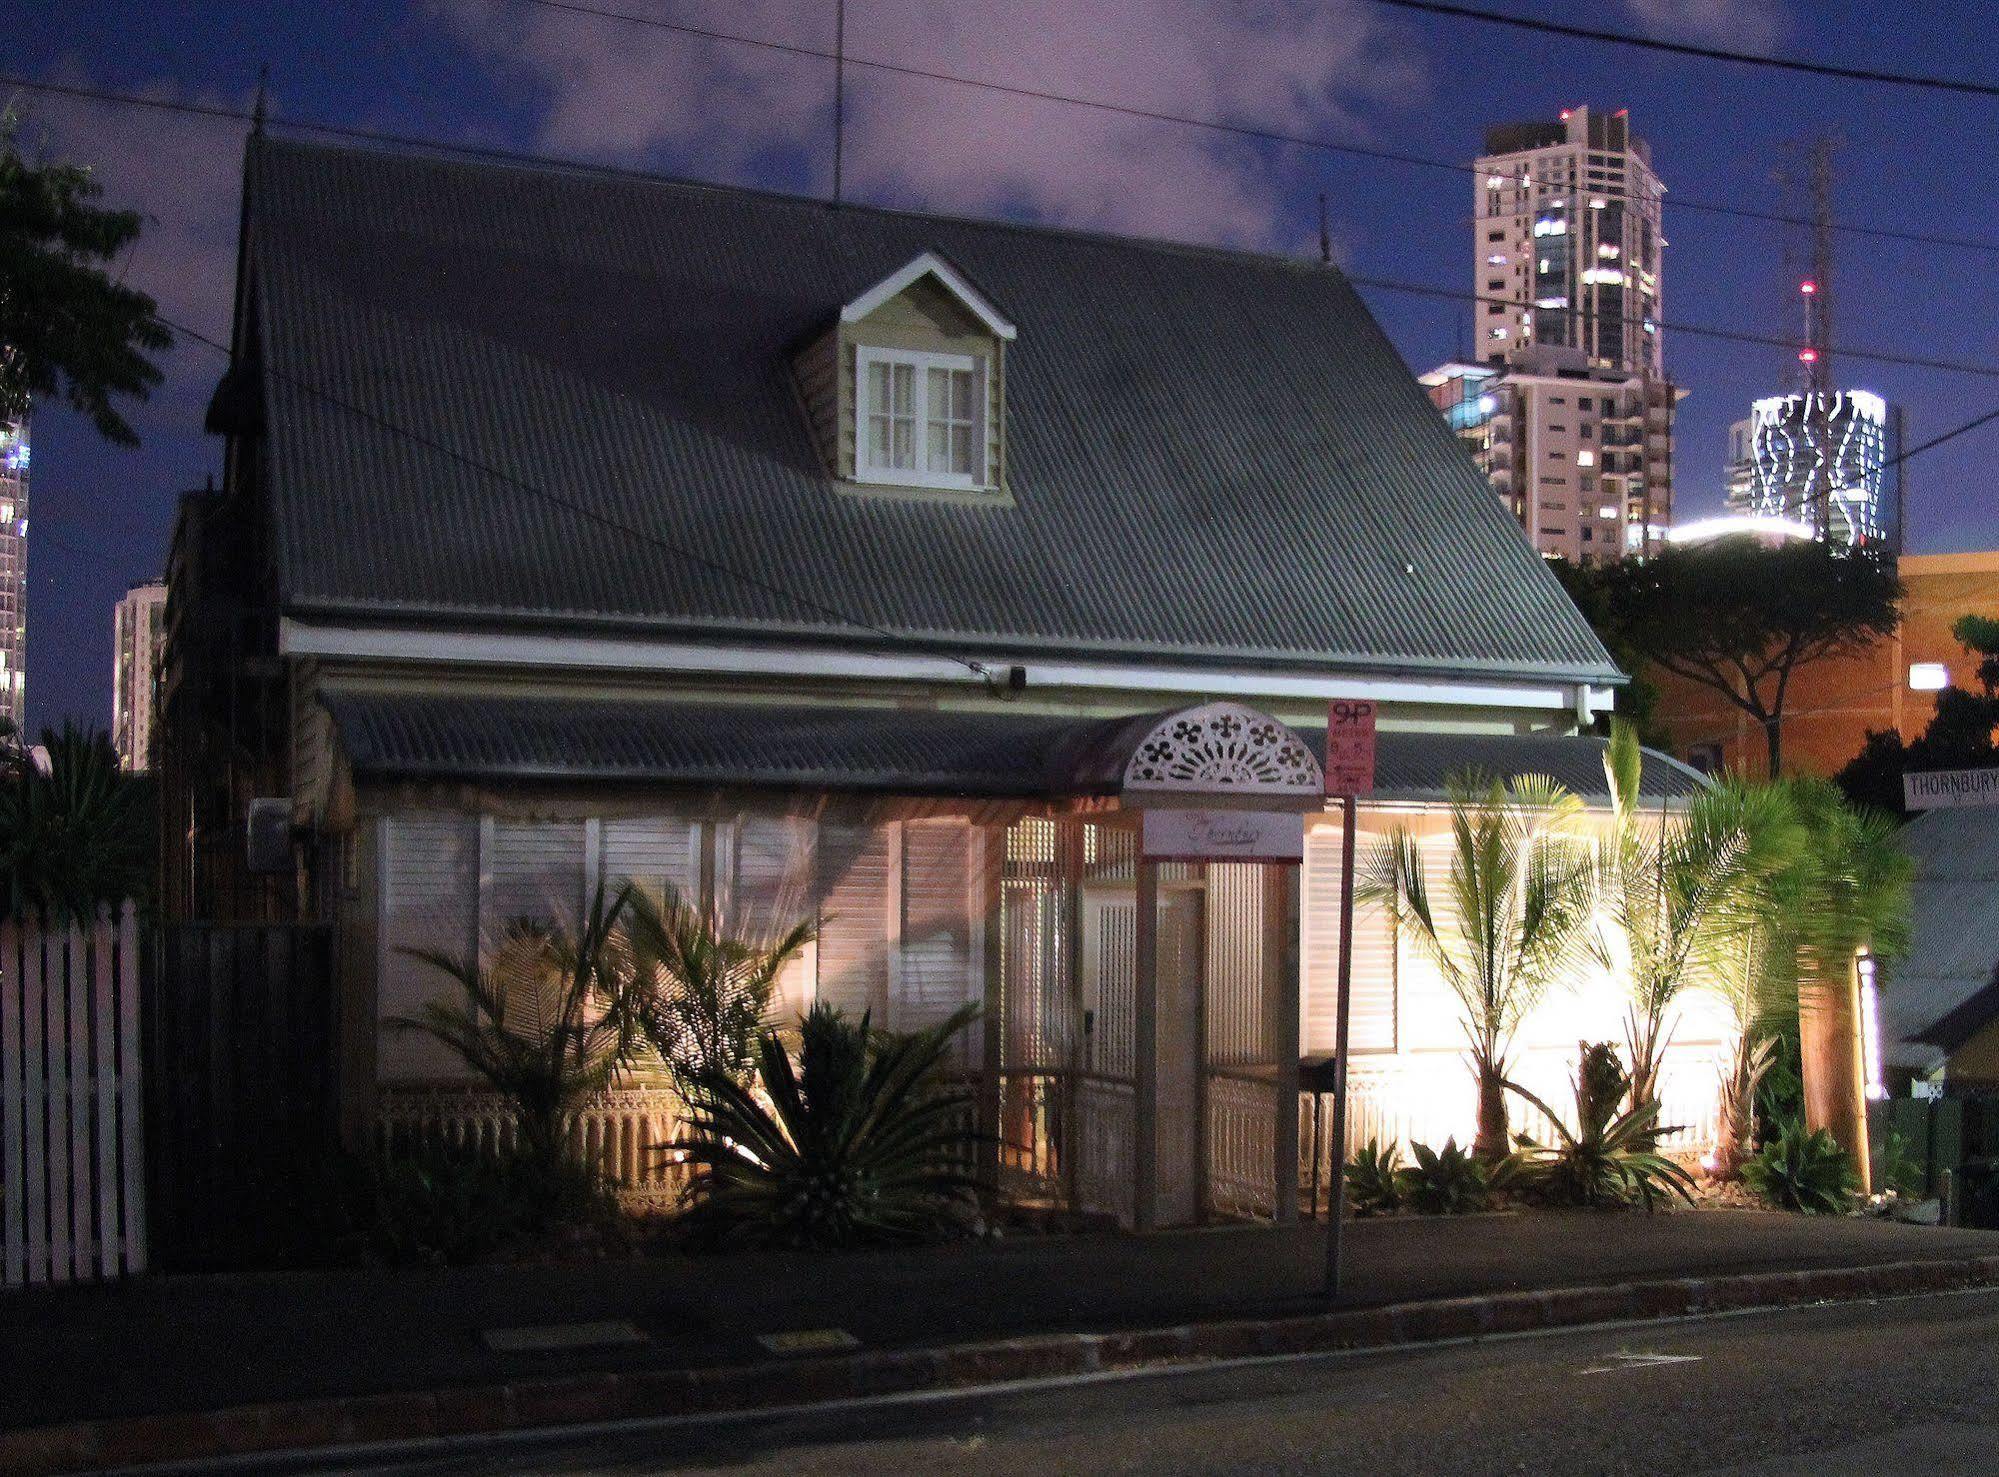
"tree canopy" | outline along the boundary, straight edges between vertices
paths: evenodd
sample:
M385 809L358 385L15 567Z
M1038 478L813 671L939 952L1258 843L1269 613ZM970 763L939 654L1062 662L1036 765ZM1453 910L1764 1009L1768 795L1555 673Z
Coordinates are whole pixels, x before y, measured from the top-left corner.
M1614 653L1630 654L1714 691L1755 720L1764 732L1770 774L1781 773L1782 722L1792 675L1801 665L1857 651L1894 632L1899 622L1900 582L1892 562L1867 551L1841 551L1818 542L1793 542L1772 546L1739 536L1694 546L1670 546L1646 560L1598 566L1584 577L1593 587L1582 605Z
M120 395L144 402L163 375L150 356L171 347L171 334L154 318L155 302L106 270L140 235L144 221L138 212L99 208L102 188L90 169L70 163L30 160L20 148L18 118L0 116L0 347L0 420L19 420L36 399L59 398L89 418L101 435L116 444L137 445L138 435L113 402Z

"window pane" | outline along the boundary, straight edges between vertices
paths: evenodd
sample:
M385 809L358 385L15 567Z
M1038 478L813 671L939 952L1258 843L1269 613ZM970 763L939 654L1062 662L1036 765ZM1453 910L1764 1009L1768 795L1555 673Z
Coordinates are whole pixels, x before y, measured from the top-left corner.
M872 465L888 465L890 421L887 416L875 415L869 417L869 460Z
M950 430L951 446L951 471L968 476L973 474L972 428L967 425L954 425Z
M948 458L949 438L949 427L943 423L933 420L927 425L927 468L932 471L946 470L950 465Z
M970 422L972 418L972 390L973 376L970 371L956 371L951 376L951 412L954 419Z
M888 409L889 389L889 365L877 362L869 364L869 380L867 398L867 406L870 411L884 412Z
M951 371L933 367L928 370L927 401L926 410L929 417L935 421L949 415Z
M907 364L897 364L893 366L894 376L894 412L899 416L912 415L914 411L913 403L914 389L914 367Z
M900 469L914 469L915 464L914 453L913 420L898 417L893 424L894 446L892 465Z

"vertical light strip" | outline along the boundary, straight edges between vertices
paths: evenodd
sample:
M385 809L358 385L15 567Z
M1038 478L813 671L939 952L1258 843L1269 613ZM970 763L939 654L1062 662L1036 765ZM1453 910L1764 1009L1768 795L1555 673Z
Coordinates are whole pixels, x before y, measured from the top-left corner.
M1862 952L1857 961L1860 986L1860 1016L1863 1075L1865 1096L1870 1101L1884 1100L1887 1095L1884 1078L1875 963L1870 953Z

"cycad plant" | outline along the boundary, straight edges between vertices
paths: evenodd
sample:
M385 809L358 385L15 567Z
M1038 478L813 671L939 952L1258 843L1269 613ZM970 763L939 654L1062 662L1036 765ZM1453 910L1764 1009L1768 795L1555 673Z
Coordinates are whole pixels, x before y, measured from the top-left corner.
M1611 1043L1580 1043L1575 1083L1575 1131L1571 1131L1551 1107L1526 1088L1509 1082L1507 1086L1541 1111L1553 1125L1560 1142L1546 1147L1521 1136L1508 1182L1561 1203L1595 1208L1625 1204L1637 1198L1651 1211L1657 1200L1674 1193L1691 1203L1694 1179L1682 1165L1654 1149L1658 1139L1677 1130L1658 1126L1659 1104L1650 1097L1623 1108L1631 1082Z
M634 889L627 905L622 937L630 973L624 1001L635 1029L660 1057L685 1100L707 1076L720 1075L742 1084L752 1073L758 1031L766 1024L782 968L813 940L816 926L808 920L766 939L750 931L726 931L711 914L671 892L659 899Z
M1590 853L1576 829L1583 811L1579 799L1550 778L1529 775L1506 782L1474 771L1451 776L1447 784L1452 844L1441 898L1434 896L1417 839L1406 826L1397 826L1372 849L1356 897L1381 905L1433 963L1459 1003L1479 1095L1474 1154L1493 1162L1507 1154L1506 1070L1511 1042L1519 1025L1578 957L1594 898Z
M1613 807L1612 825L1599 850L1600 923L1590 933L1591 951L1606 969L1624 980L1631 1000L1626 1024L1631 1102L1636 1106L1658 1100L1660 1074L1680 995L1739 947L1741 930L1754 921L1753 901L1763 882L1793 861L1804 839L1784 790L1728 777L1692 796L1681 810L1648 816L1640 806L1642 757L1634 729L1617 723L1604 757Z
M1843 1214L1863 1188L1851 1157L1826 1129L1807 1130L1804 1124L1793 1121L1742 1166L1743 1181L1775 1206L1808 1214Z
M574 932L531 919L507 923L488 964L427 950L405 950L459 985L459 999L431 999L417 1015L391 1018L392 1027L423 1033L440 1042L504 1099L513 1118L519 1151L537 1164L553 1167L565 1158L575 1114L585 1099L612 1083L632 1046L628 1014L621 1006L623 963L617 939L619 919L631 894L623 888L608 897L599 888Z
M696 1078L688 1137L678 1145L696 1171L684 1192L692 1226L711 1237L742 1243L830 1249L877 1241L912 1241L941 1238L962 1229L972 1193L983 1187L973 1172L978 1137L972 1092L941 1080L940 1069L954 1037L977 1016L968 1006L936 1026L907 1035L874 1029L865 1014L856 1022L823 1004L814 1006L801 1022L795 1063L776 1031L761 1032L756 1044L754 1086L714 1068Z
M108 735L70 725L44 734L45 764L27 752L10 728L0 735L0 883L9 912L45 911L61 922L90 918L97 906L149 898L156 864L154 815L148 782L124 771Z

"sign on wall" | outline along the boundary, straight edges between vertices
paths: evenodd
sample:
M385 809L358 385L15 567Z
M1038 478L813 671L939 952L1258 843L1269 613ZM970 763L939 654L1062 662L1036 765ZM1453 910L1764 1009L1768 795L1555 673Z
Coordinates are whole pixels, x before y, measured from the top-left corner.
M1303 857L1304 819L1302 813L1235 810L1151 810L1142 813L1142 855L1147 861L1300 863Z
M1999 806L1999 769L1964 769L1946 771L1908 772L1904 773L1904 805L1909 810L1982 806Z
M1373 790L1375 765L1376 703L1367 700L1337 699L1329 703L1324 773L1326 795L1362 797Z

